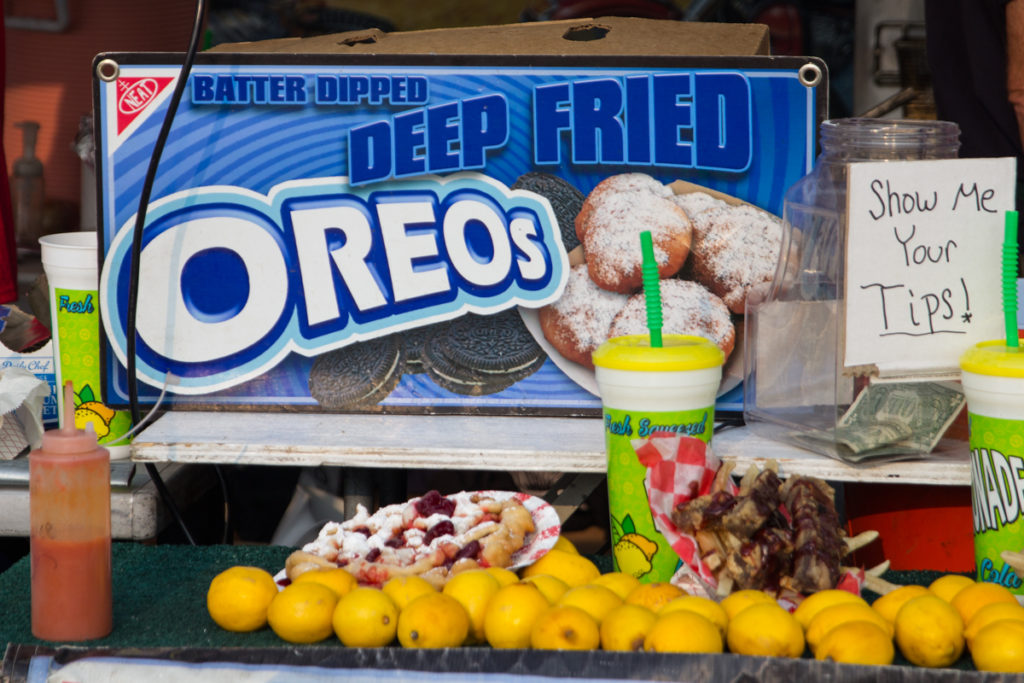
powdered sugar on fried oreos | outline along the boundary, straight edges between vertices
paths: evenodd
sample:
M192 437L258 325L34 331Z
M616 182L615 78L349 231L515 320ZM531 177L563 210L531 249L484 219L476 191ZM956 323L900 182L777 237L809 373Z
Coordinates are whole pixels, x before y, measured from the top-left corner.
M540 311L540 320L545 337L563 356L573 361L592 368L591 353L608 338L611 325L614 318L626 303L628 296L602 289L590 279L586 264L580 264L572 267L567 285L561 299Z
M698 240L708 231L714 218L730 208L729 204L705 192L697 191L673 196L672 201L682 208L692 222L692 233L691 252L696 252Z
M733 313L743 313L746 296L753 287L772 281L781 250L782 230L781 221L773 215L751 206L735 206L708 217L708 226L694 242L692 253L694 277L722 299Z
M728 307L718 297L697 282L674 279L660 281L663 315L663 332L667 334L695 335L708 339L721 348L727 358L735 346L735 330ZM613 322L610 332L611 336L648 334L645 296L641 293L631 297Z

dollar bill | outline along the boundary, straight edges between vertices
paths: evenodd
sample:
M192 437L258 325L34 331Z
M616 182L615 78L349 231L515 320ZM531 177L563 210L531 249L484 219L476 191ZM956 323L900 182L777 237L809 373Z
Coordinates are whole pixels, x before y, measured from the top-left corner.
M873 383L862 390L834 428L791 434L791 438L800 445L820 453L851 463L890 461L930 453L964 406L965 398L961 392L949 386L935 382Z
M966 403L963 393L947 385L935 382L903 382L899 383L873 383L862 390L845 414L840 419L836 427L847 434L857 432L863 435L857 438L861 448L860 452L884 446L898 445L924 453L931 452ZM892 441L873 441L870 436L875 433L883 440L886 432L877 430L876 426L885 423L903 425L911 433Z

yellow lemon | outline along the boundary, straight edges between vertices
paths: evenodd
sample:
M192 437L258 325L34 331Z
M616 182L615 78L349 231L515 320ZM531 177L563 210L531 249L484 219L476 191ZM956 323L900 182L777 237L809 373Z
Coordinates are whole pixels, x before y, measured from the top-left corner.
M552 549L557 549L576 554L580 554L575 545L566 537L563 535L559 535Z
M653 612L646 608L637 605L621 604L608 612L600 624L601 645L604 650L615 651L642 651L647 634L656 621L657 617Z
M734 618L737 613L754 604L765 603L777 604L775 600L763 591L752 589L744 589L731 593L722 600L720 604L727 614L730 620Z
M842 663L865 665L887 666L893 662L895 651L892 638L883 628L873 621L847 621L830 630L820 642L814 654L817 660L830 660Z
M548 601L536 586L528 582L519 582L500 588L491 598L486 609L484 619L484 633L486 641L494 648L529 648L532 627L539 615L551 606Z
M997 621L988 624L975 635L971 651L971 655L975 668L981 671L1024 673L1024 622L1010 619Z
M425 594L438 592L435 586L420 576L413 575L394 577L385 582L381 589L395 604L400 611L415 598Z
M958 659L964 649L963 622L958 612L947 602L933 594L910 598L897 613L895 624L895 640L901 652L911 663L924 667L947 667Z
M651 652L701 653L722 653L724 649L722 635L714 624L699 614L683 610L659 616L647 634L644 643L644 650Z
M395 638L399 613L399 609L393 600L380 589L368 587L357 587L340 599L334 613L332 621L335 633L343 644L349 647L382 647L390 644Z
M625 602L646 607L656 613L666 604L677 598L682 597L686 593L676 585L666 582L654 582L642 584L629 593L626 598Z
M536 574L550 574L564 581L570 588L588 583L600 575L600 571L592 561L581 555L562 550L552 549L531 565L523 569L521 576L526 578Z
M735 654L763 656L782 656L794 658L801 657L806 647L802 628L794 616L773 601L749 605L730 618L727 630L727 642L730 651Z
M728 624L728 615L720 604L708 598L692 595L684 595L664 605L658 612L659 616L678 610L690 611L700 614L716 625L724 638Z
M574 606L580 608L593 618L596 622L600 623L607 613L612 609L622 604L623 600L613 591L606 587L594 584L586 584L568 590L560 597L556 604Z
M408 648L445 648L461 646L466 640L470 630L470 618L462 604L452 596L443 593L435 592L422 595L414 599L398 614L397 637L402 646Z
M486 571L496 578L501 586L505 586L519 581L520 577L516 573L509 569L502 567L492 567L486 567Z
M552 605L569 589L568 585L560 579L551 575L543 574L536 574L529 577L522 579L522 581L533 583L549 601Z
M263 627L267 622L267 611L271 602L278 593L278 589L270 573L258 567L236 566L222 571L211 581L207 595L207 608L212 619L223 629L236 632L249 632Z
M268 622L272 630L282 639L292 643L312 643L321 641L332 634L332 617L339 598L331 588L315 582L304 582L290 584L272 600L267 613Z
M530 643L533 648L547 650L596 650L600 644L599 628L597 622L582 609L569 605L557 605L548 608L535 620L530 633Z
M893 626L881 615L866 603L849 602L832 605L818 612L808 625L805 634L806 641L811 650L816 652L817 645L827 633L840 624L850 621L872 621L885 631L891 639L893 632Z
M965 588L956 594L950 604L956 609L965 624L969 623L976 612L986 605L999 602L1011 604L1018 604L1015 595L1006 587L995 583L979 582Z
M857 602L867 605L866 600L848 591L837 589L826 589L810 595L799 604L793 614L802 627L806 629L815 615L823 609L840 603Z
M968 648L970 648L974 638L979 631L992 622L1007 619L1024 621L1024 608L1019 604L1013 604L1001 602L995 602L980 608L966 625L964 633Z
M612 590L624 600L634 589L641 585L640 580L629 574L622 572L608 572L593 579L590 583L604 586Z
M939 597L951 603L956 594L961 590L975 583L973 579L967 576L959 574L947 574L937 578L929 584L927 589Z
M925 586L911 584L901 586L881 596L872 603L871 607L891 624L895 622L896 615L905 602L911 598L926 594L929 592Z
M340 599L358 585L357 579L350 573L342 568L326 568L322 569L316 569L304 572L294 579L292 583L300 583L309 581L319 583L332 589Z
M474 569L461 572L450 579L442 589L442 593L456 599L466 611L470 621L470 627L467 642L473 644L482 643L484 639L483 623L486 607L490 599L500 588L498 581L492 574L483 569Z

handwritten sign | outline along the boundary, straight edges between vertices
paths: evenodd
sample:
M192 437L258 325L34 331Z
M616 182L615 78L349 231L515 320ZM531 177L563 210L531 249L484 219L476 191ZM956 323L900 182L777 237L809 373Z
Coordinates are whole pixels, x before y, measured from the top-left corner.
M1014 158L852 163L848 176L848 217L846 275L845 366L875 366L880 377L918 376L958 378L960 354L975 342L1004 337L1001 292L1001 250L1005 212L1014 208L1015 162Z

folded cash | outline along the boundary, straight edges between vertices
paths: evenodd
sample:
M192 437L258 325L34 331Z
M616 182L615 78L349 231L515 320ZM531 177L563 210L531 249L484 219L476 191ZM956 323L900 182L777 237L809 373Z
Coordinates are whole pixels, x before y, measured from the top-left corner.
M794 433L790 435L795 442L812 450L852 463L885 460L890 461L931 453L966 402L962 393L946 385L933 382L872 383L861 391L833 429Z
M794 432L787 435L789 441L798 446L852 465L875 465L883 463L910 460L922 457L926 454L901 446L883 446L863 451L859 453L855 452L847 445L836 440L835 430L822 430L814 432Z
M873 383L859 393L854 402L840 419L836 429L841 428L845 433L858 431L869 436L873 434L884 440L889 430L878 430L878 424L899 425L910 433L889 441L874 441L862 437L858 443L866 450L884 446L900 446L922 453L931 452L966 403L962 392L943 384L935 382L903 382L899 383Z

